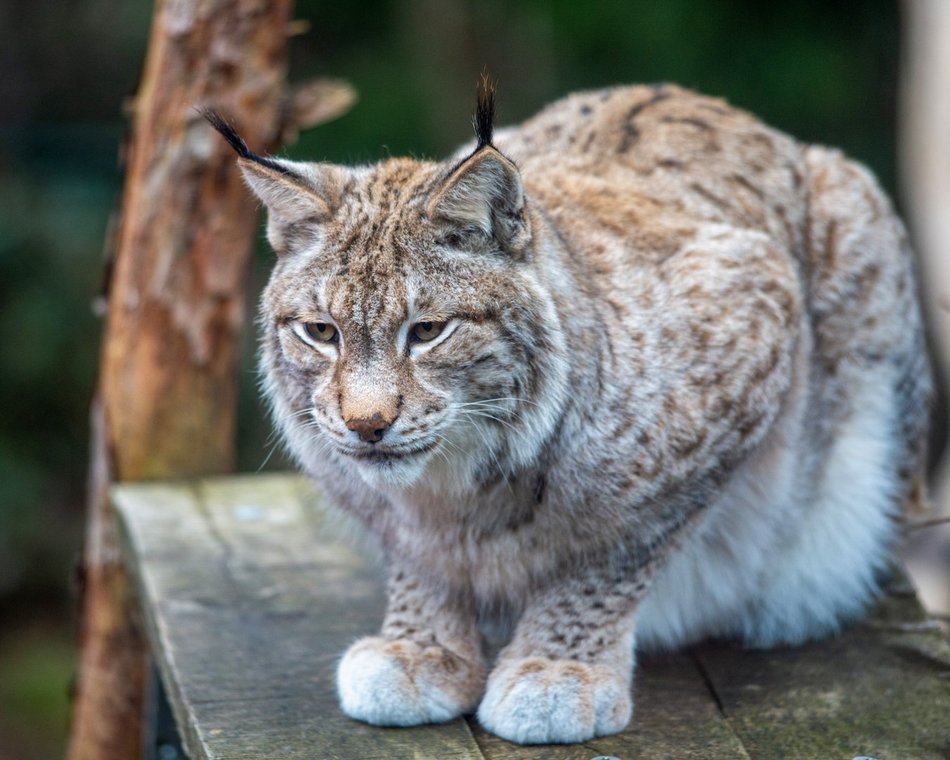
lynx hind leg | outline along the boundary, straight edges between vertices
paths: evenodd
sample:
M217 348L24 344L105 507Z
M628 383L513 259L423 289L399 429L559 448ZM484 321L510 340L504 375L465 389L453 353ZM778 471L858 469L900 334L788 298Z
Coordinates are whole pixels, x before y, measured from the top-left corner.
M835 632L841 623L861 615L878 590L881 575L891 561L900 511L921 497L931 382L915 291L912 256L902 226L869 172L833 151L814 147L808 151L812 222L808 244L814 269L812 303L815 325L816 390L812 424L830 441L812 498L794 537L770 571L770 578L744 621L744 639L755 647L798 642Z
M884 373L855 389L847 418L840 422L810 502L791 538L773 559L761 589L741 620L741 634L746 645L760 647L799 643L833 633L845 621L861 614L878 589L879 573L887 567L895 537L900 485L895 469L894 402L892 377Z
M506 740L524 744L575 743L624 730L632 715L633 647L634 632L633 611L646 586L633 582L614 583L590 581L568 583L533 601L520 620L512 642L501 651L478 710L478 718L484 727Z
M834 150L812 146L806 153L809 179L811 224L807 243L815 272L814 305L821 362L839 376L838 387L842 388L849 376L860 380L885 362L893 366L895 461L901 486L900 499L905 510L916 512L927 503L925 483L929 419L933 396L932 372L926 347L915 278L915 262L904 227L891 208L891 204L869 171Z
M381 634L357 640L344 654L337 671L337 683L342 711L352 718L377 725L404 726L444 722L474 710L483 691L486 672L473 612L439 598L406 571L393 571L387 587L388 607Z
M926 477L929 434L929 422L934 393L931 368L922 329L918 328L915 341L911 344L909 352L900 363L901 369L895 390L900 452L898 475L900 481L903 512L909 516L917 516L927 513L931 508Z

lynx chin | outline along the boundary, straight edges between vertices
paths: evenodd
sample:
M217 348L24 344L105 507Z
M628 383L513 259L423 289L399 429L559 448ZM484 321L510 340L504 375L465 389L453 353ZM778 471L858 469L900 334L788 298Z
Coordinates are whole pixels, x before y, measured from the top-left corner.
M494 92L483 82L475 118L476 141L443 162L397 158L364 167L295 162L255 154L220 116L206 114L239 153L240 170L268 212L267 237L278 257L260 307L265 392L290 452L333 500L378 537L386 557L388 605L380 634L356 641L340 660L337 683L342 710L353 718L388 727L441 722L472 711L490 732L519 743L578 742L619 731L631 720L635 650L674 648L711 636L734 637L752 648L794 644L832 633L865 610L889 561L901 510L924 500L925 440L931 389L911 253L902 225L870 173L835 150L802 144L723 102L669 85L622 87L570 95L522 124L493 133ZM508 643L489 655L483 631L500 623Z

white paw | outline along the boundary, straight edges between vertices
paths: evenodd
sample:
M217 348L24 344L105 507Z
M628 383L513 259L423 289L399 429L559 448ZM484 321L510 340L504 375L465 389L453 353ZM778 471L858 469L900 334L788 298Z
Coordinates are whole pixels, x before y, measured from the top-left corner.
M473 709L481 693L484 675L480 667L469 663L438 646L423 646L407 640L388 640L378 637L368 637L355 642L344 655L337 670L338 691L343 712L355 719L382 726L406 726L447 721Z
M489 678L485 695L478 709L478 719L486 729L507 740L525 744L574 743L621 731L629 722L632 712L630 673L616 674L605 666L541 658L528 658L500 663Z

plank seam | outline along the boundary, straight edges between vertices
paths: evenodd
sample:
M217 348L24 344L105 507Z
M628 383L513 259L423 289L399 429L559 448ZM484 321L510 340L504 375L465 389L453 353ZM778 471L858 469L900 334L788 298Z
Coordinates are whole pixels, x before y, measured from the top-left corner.
M689 649L688 652L690 658L696 666L703 681L715 703L718 711L730 733L734 736L740 747L746 760L753 760L742 738L732 725L730 721L723 702L708 671L704 666L700 658L694 649Z
M474 746L478 753L478 757L482 760L488 760L488 756L485 754L484 749L479 743L471 724L472 721L477 719L473 716L464 716L462 721L473 746Z

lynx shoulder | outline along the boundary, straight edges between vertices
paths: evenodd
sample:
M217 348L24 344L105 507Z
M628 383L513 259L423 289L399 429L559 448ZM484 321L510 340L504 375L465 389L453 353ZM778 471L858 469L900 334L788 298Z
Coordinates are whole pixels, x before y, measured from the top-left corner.
M246 181L268 210L267 235L278 258L261 302L261 361L273 416L292 454L341 507L377 536L388 563L388 605L380 634L354 643L340 662L337 685L344 712L380 726L444 721L474 709L489 731L525 743L574 742L621 730L631 717L634 648L672 648L711 635L734 637L753 647L798 642L825 635L862 613L889 558L899 510L923 498L924 445L931 388L911 256L902 225L869 172L832 149L804 145L720 101L664 84L572 94L519 126L493 132L493 92L483 86L475 119L476 142L444 162L394 159L355 168L257 156L220 117L210 117L237 150ZM480 631L499 616L511 628L501 651L490 657Z

